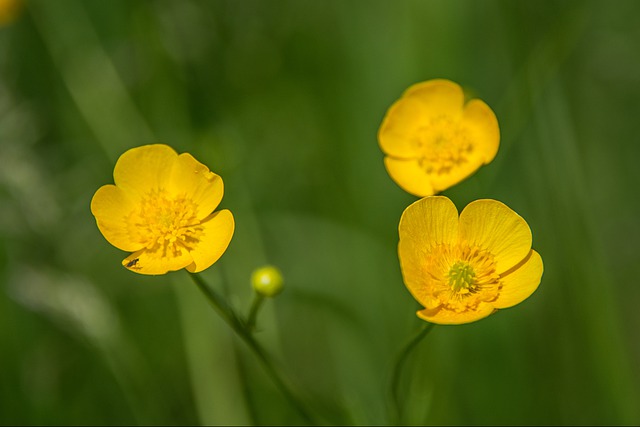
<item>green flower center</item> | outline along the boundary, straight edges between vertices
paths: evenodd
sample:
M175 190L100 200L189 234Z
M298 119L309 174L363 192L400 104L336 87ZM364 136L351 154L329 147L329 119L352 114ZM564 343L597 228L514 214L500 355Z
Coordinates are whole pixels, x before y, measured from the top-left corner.
M476 274L473 268L467 263L463 261L458 261L451 266L448 275L448 283L452 290L457 293L462 292L462 293L471 292L475 289L476 279Z

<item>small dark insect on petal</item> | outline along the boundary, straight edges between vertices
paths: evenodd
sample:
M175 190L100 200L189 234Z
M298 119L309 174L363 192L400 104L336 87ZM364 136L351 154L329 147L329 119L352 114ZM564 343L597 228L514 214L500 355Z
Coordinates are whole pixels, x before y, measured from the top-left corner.
M126 265L127 268L131 268L135 266L136 266L137 262L138 264L139 258L137 258L128 262Z

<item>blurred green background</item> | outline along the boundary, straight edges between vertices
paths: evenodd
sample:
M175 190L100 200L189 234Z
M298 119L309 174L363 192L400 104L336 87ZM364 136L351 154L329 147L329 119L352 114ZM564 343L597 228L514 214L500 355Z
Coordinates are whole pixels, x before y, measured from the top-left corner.
M253 269L269 262L282 269L287 288L260 313L258 338L328 423L385 424L391 421L386 401L392 365L399 350L423 323L414 314L418 306L403 286L396 253L398 220L405 207L416 199L395 186L384 169L375 134L386 110L410 84L433 78L453 79L495 109L501 128L501 148L494 162L446 193L461 208L478 197L503 201L527 220L546 268L539 290L522 304L470 325L437 327L409 358L400 386L409 424L640 424L640 290L638 272L640 265L640 167L640 2L632 0L597 1L423 0L29 0L17 18L0 28L0 424L295 424L301 421L245 347L211 309L184 271L156 277L134 275L119 264L126 254L109 245L98 231L88 205L98 187L112 182L113 165L120 154L133 146L161 142L191 153L225 179L223 207L233 210L237 229L229 250L203 276L244 313L251 303L249 278Z

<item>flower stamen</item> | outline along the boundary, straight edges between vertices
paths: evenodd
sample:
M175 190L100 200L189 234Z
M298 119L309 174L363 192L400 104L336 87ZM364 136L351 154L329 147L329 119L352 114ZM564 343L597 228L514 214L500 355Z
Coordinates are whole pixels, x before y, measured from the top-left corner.
M469 161L468 157L473 152L474 146L465 129L460 126L460 124L449 117L441 115L431 119L429 123L418 130L415 142L420 149L421 154L418 160L419 165L429 174L435 174L439 175L450 172L453 168L461 165Z
M467 263L462 261L457 261L450 269L448 275L448 282L454 292L459 293L473 292L475 285L475 277L476 275L472 266Z
M153 252L160 251L164 254L170 254L178 256L185 251L191 250L198 242L203 230L196 215L196 206L194 202L185 196L170 198L165 190L161 189L152 191L140 202L138 210L132 213L131 222L138 231L137 234L140 238L140 242L145 245L146 249Z

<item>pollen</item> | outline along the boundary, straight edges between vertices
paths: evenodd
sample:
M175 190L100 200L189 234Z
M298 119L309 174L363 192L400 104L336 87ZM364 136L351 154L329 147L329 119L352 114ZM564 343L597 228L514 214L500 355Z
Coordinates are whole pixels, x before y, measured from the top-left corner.
M138 210L133 213L130 222L136 229L141 243L145 245L146 249L153 252L159 251L166 255L178 256L185 251L193 249L198 242L202 234L202 228L196 216L196 203L184 196L170 198L165 190L152 190L141 200Z

